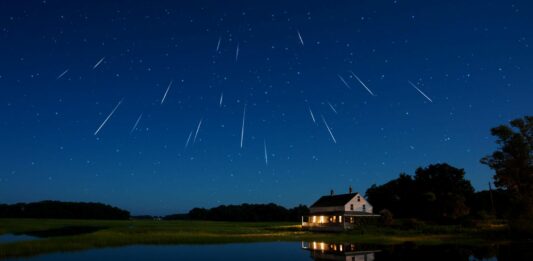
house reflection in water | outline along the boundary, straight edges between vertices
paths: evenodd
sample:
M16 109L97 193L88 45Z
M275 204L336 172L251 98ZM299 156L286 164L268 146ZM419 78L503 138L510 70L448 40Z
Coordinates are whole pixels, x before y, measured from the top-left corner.
M311 251L311 257L315 260L335 260L358 261L374 261L374 253L379 252L379 250L366 250L358 249L355 244L344 243L336 243L314 242L302 242L302 249Z

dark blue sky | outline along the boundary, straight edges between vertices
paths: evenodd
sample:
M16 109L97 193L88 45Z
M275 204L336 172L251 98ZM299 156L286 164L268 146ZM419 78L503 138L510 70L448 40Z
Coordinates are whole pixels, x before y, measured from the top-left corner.
M493 171L479 163L479 159L497 148L489 128L533 112L533 51L530 45L533 38L533 1L393 1L47 1L1 1L0 6L0 179L0 202L9 203L49 199L73 201L100 201L125 208L136 214L165 214L186 211L195 206L209 207L221 204L274 202L290 207L300 203L308 204L331 189L344 193L349 184L362 193L372 184L385 182L404 172L412 174L418 166L446 162L464 169L476 189L485 189ZM123 101L95 136L97 130L121 100ZM368 92L351 71L369 88ZM243 131L243 113L246 106L246 114Z

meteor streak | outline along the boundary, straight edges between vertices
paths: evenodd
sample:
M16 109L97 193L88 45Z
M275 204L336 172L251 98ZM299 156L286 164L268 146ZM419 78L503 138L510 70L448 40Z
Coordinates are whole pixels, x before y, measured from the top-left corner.
M362 82L358 76L353 73L353 71L350 71L350 72L357 80L372 96L376 96L375 95L364 83L365 82Z
M316 123L316 120L312 111L310 107L308 107L310 115L314 123Z
M143 115L143 113L141 113L137 119L135 123L130 132L130 134L136 129Z
M331 137L335 144L337 143L335 138L331 130L324 117L322 115L322 119Z
M304 45L304 43L301 35L299 31L297 31L298 36L301 44L302 44L303 47Z
M123 100L121 99L111 112L109 114L99 127L95 132L94 135L96 136L101 129L107 122L115 112L117 109L121 104Z
M266 144L266 140L264 140L264 153L265 163L268 167L268 156Z
M96 68L104 61L105 57L103 57L93 66L93 70Z
M67 73L68 73L69 69L66 69L64 72L59 75L56 79L57 80L61 78Z
M236 49L235 60L237 61L238 60L239 52L239 44L238 42Z
M221 41L221 37L219 37L218 42L216 48L216 52L218 52L220 47Z
M173 82L172 80L171 80L167 88L161 101L161 104L163 104L170 89Z
M192 130L188 136L187 140L186 141L185 147L186 149L189 144L193 131Z
M328 104L335 114L337 114L337 111L336 110L330 102L328 102Z
M337 76L339 77L339 78L348 89L352 89L351 88L349 85L342 76L338 74Z
M199 132L202 122L203 119L201 119L198 124L197 127L194 137L193 142L194 144L197 138L197 136Z
M243 145L244 130L245 124L246 109L246 105L244 105L243 113L243 117L242 122L241 133L240 146L242 149Z
M418 88L417 88L415 84L414 84L410 81L407 82L413 87L422 95L428 100L431 102L433 101L422 91Z

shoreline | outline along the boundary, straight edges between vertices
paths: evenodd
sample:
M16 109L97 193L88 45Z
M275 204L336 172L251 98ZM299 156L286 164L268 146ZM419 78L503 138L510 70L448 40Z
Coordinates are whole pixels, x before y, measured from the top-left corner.
M46 235L52 231L55 235L42 237L34 240L13 242L0 244L0 259L20 257L29 257L37 255L58 252L77 251L108 247L117 247L134 245L219 244L268 242L282 241L289 242L315 241L337 243L350 243L366 245L394 245L410 242L419 245L440 245L449 244L471 246L487 246L497 244L508 244L514 241L500 237L505 232L501 229L484 229L464 228L456 231L457 226L436 226L427 230L435 232L428 232L421 229L416 230L403 230L373 226L365 227L364 229L338 233L313 232L301 230L300 225L284 222L231 222L209 221L168 221L134 220L113 221L101 220L24 219L0 219L0 236L5 234L22 235ZM58 235L57 231L70 231L69 235ZM76 229L81 230L81 234L71 234Z

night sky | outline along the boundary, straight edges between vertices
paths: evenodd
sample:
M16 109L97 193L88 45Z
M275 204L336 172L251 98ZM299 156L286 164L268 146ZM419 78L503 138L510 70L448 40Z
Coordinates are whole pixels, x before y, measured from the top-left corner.
M187 211L193 207L213 207L221 204L262 203L274 202L288 207L310 203L331 189L344 194L350 185L363 194L372 183L380 184L397 177L402 171L412 175L417 167L444 162L464 169L477 190L485 189L494 172L478 161L497 147L489 129L533 112L533 1L444 0L440 1L372 0L330 1L0 1L0 203L28 202L48 199L70 201L98 201L125 208L135 214L167 214Z

